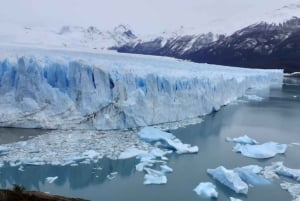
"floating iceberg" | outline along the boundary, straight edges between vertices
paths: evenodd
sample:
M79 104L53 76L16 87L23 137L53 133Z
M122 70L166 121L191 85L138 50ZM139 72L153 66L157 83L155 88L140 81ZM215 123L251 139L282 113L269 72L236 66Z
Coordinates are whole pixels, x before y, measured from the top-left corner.
M257 142L256 140L251 138L246 135L243 136L235 138L232 138L232 139L228 137L227 136L226 141L237 143L244 144L249 144L253 145L258 143Z
M233 198L235 197L230 197L230 201L243 201L241 199Z
M166 165L160 165L160 167L163 173L169 173L173 172L173 169Z
M121 152L118 158L119 159L126 159L139 156L140 155L146 154L147 152L143 150L138 149L134 147L131 147L125 150L126 151Z
M46 181L51 184L52 183L59 178L57 177L59 176L54 176L56 177L48 177L47 176Z
M184 144L177 138L172 134L170 133L164 132L152 127L144 127L139 133L139 137L143 140L147 142L151 142L152 143L157 142L161 142L161 145L165 148L167 148L175 150L177 154L190 153L197 153L198 151L198 147L196 146L192 146L189 144Z
M277 178L277 177L273 175L276 174L280 176L283 176L288 177L297 181L300 182L300 169L292 169L287 167L283 165L283 162L276 162L269 166L265 167L265 169L264 171L266 175L271 175L273 177Z
M132 55L112 53L93 53L74 51L41 49L24 47L0 46L0 126L13 127L57 129L91 129L102 130L121 129L152 125L168 122L174 122L201 116L212 112L244 95L248 88L267 87L274 83L282 83L283 75L283 70L265 70L236 68L205 64L200 64L168 58L138 55Z
M273 142L270 142L266 143L258 145L254 145L244 144L246 145L240 144L236 144L234 148L232 149L236 152L238 152L245 156L253 158L258 158L260 159L265 158L269 158L273 157L277 154L281 154L285 153L287 146L286 144L280 144Z
M292 195L293 199L292 201L300 201L300 184L296 184L285 182L283 183L280 184L280 185L282 189L286 190Z
M255 101L261 101L265 98L260 97L256 95L245 95L245 96L248 100Z
M245 168L241 167L243 168L236 168L235 167L234 172L236 172L243 181L249 185L267 185L271 183L266 179L260 175L257 174L256 171L254 173L251 169Z
M194 190L198 195L210 198L217 198L218 196L218 192L216 190L216 186L213 184L209 182L203 182L199 184Z
M247 194L248 190L248 186L245 182L241 180L240 176L235 172L233 170L229 170L225 168L222 166L219 167L215 169L208 169L207 171L213 178L217 180L221 183L228 187L237 193Z
M240 169L245 170L251 171L252 173L257 174L261 173L263 170L263 168L257 165L248 165L246 166L240 167Z
M163 172L155 170L148 168L143 169L147 172L144 177L144 184L166 184L167 182L167 178L164 174Z

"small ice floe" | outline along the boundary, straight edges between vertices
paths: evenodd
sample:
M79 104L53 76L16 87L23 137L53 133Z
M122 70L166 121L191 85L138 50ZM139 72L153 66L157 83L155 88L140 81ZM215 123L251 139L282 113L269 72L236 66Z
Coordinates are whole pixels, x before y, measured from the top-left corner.
M291 145L293 145L300 146L300 143L291 143Z
M102 170L104 168L100 167L95 167L92 169L97 170Z
M199 196L201 196L209 198L217 198L218 196L218 192L216 190L216 186L213 184L209 182L203 182L199 184L194 190Z
M237 143L244 144L248 144L253 145L258 143L256 140L251 138L246 135L243 136L235 138L231 138L227 137L226 140L227 141Z
M161 142L161 145L165 148L175 150L177 154L190 153L197 153L198 151L198 147L196 146L192 146L189 144L184 144L177 138L172 134L170 133L164 132L152 127L144 127L139 133L139 137L143 140L147 142L153 143L157 142Z
M281 154L285 153L287 146L286 144L280 144L273 142L269 142L262 144L258 145L240 144L236 144L234 148L233 147L233 151L240 153L243 155L248 157L261 159L265 158L269 158L273 157L277 154Z
M241 199L233 198L235 197L230 197L230 201L243 201Z
M260 97L256 95L246 95L244 96L247 100L254 101L261 101L265 98Z
M118 158L119 159L126 159L136 157L143 154L146 154L147 152L143 150L138 149L134 147L131 147L125 150L126 151L121 152Z
M257 168L254 169L248 168L250 166L245 166L247 167L235 168L234 170L235 174L236 172L242 180L243 181L249 185L266 185L270 184L270 181L269 181L262 176L257 173Z
M295 96L294 94L293 98L297 98L296 94Z
M97 152L93 150L88 150L82 153L82 154L84 158L93 159L98 158L100 154Z
M173 169L170 167L164 164L165 165L160 165L161 171L164 173L169 173L173 172Z
M6 154L7 152L11 151L11 149L5 146L1 145L0 146L0 155Z
M21 166L17 169L22 172L24 171L24 167L22 166Z
M292 169L287 167L283 165L283 162L276 162L271 165L272 166L267 166L266 168L270 174L270 172L273 172L277 174L277 175L282 176L288 177L297 181L300 182L300 169Z
M208 169L207 171L213 178L217 180L221 183L233 190L234 192L238 193L247 194L248 190L248 185L243 181L242 180L238 174L232 170L229 170L222 166L219 167L215 169Z
M111 180L115 179L117 174L119 173L117 172L111 172L111 173L107 175L107 179Z
M282 189L286 190L292 195L293 199L292 201L300 201L300 184L296 184L285 182L283 183L280 184L280 185Z
M167 178L163 172L156 170L148 168L144 168L144 169L146 172L146 173L144 177L144 183L145 185L152 184L166 184L167 182Z
M241 167L240 168L240 169L247 170L251 171L253 173L258 174L262 172L263 171L263 167L261 167L257 165L249 165Z
M46 181L51 184L52 183L59 178L57 177L59 176L54 176L56 177L48 177L47 176Z

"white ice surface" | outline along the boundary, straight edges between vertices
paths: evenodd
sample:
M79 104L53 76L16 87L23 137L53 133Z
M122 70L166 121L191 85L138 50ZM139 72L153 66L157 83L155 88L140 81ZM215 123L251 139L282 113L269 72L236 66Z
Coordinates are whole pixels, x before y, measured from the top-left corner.
M52 183L59 178L57 177L59 176L54 176L56 177L48 177L47 176L46 181L51 184Z
M300 169L295 169L289 168L284 165L283 166L283 162L274 162L272 165L268 166L265 167L264 172L266 175L267 176L278 178L275 176L274 175L276 174L280 176L283 176L288 177L297 181L300 182Z
M167 182L167 178L164 174L163 172L148 168L145 168L146 173L147 172L144 177L144 184L166 184Z
M266 185L270 184L270 182L262 176L256 173L257 168L253 169L246 167L242 167L240 168L236 168L235 167L234 172L236 172L243 181L249 185Z
M257 144L257 141L254 139L253 139L246 135L243 136L234 138L230 138L228 137L227 136L226 141L237 143L244 144L250 144L254 145L252 144Z
M282 189L286 190L292 195L293 199L292 201L300 201L300 184L296 184L285 182L283 183L280 184L280 185Z
M248 88L268 87L275 82L281 84L283 76L282 70L264 70L237 68L204 64L200 64L168 58L137 55L110 53L92 53L76 51L21 47L9 45L0 47L0 126L34 128L69 129L95 129L100 130L119 129L153 125L168 122L173 122L198 117L212 112L244 95Z
M112 131L108 132L90 131L66 131L60 130L58 131L49 131L49 133L41 135L26 141L22 141L9 144L2 145L3 149L10 150L2 154L1 152L0 164L4 164L7 163L12 166L27 165L41 165L45 164L56 165L67 165L81 162L82 161L91 162L99 160L105 156L112 159L120 158L120 154L124 152L128 154L128 149L133 150L138 150L139 154L143 153L147 153L151 150L151 146L147 143L141 141L135 133L131 131Z
M216 186L213 184L209 182L203 182L199 184L194 190L199 196L201 196L209 198L217 198L218 196L218 192L216 190Z
M218 181L234 191L234 192L238 193L247 194L248 192L248 185L243 181L241 179L237 173L232 170L229 170L225 168L222 166L219 167L215 169L208 169L207 171L214 179L218 180Z
M257 145L253 145L245 144L246 145L240 144L236 144L233 149L236 152L240 153L245 156L253 158L259 158L257 159L264 158L269 158L273 157L278 154L282 154L285 153L287 146L286 144L280 144L273 142L268 142L266 143Z
M185 144L183 143L171 133L164 132L152 127L144 127L139 133L139 137L143 140L147 142L151 142L152 143L157 142L161 142L162 146L166 148L174 149L178 154L189 153L197 153L198 151L198 147L196 146L192 146L189 144Z
M241 199L233 198L235 197L230 197L230 201L243 201Z
M138 149L134 147L131 147L127 149L123 152L121 152L118 158L119 159L126 159L134 157L148 153L146 151Z

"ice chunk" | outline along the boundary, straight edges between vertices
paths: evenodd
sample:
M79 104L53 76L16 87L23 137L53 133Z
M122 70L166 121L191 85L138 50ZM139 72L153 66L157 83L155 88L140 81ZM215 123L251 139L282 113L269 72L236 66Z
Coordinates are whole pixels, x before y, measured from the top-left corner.
M1 145L0 146L0 154L5 154L5 153L10 151L11 149L5 146Z
M248 185L244 182L241 179L237 173L232 170L229 170L222 166L219 167L215 169L208 169L207 171L213 178L217 180L221 183L228 187L237 193L247 194L248 190Z
M170 133L164 132L152 127L145 127L139 132L139 136L141 139L151 143L158 142L162 142L162 145L166 148L174 149L178 154L189 153L194 153L198 152L198 147L196 146L192 146L188 144L184 144L177 138L172 134Z
M162 172L148 168L144 168L145 171L147 172L144 177L144 184L166 184L167 182L167 177Z
M152 167L154 165L154 161L153 163L148 161L146 162L141 162L136 165L136 170L140 172L144 170L145 167Z
M283 162L275 162L277 163L273 163L272 167L274 172L280 176L290 177L291 178L297 180L299 183L300 181L300 169L292 169L287 167L283 165Z
M54 176L56 177L48 177L47 176L46 181L51 184L52 183L59 178L57 177L59 176Z
M216 186L213 184L209 182L203 182L199 184L194 190L198 195L210 198L217 198L218 196L218 192L216 190Z
M241 167L243 168L236 168L235 167L234 172L236 172L243 181L249 185L249 184L254 185L266 185L270 184L270 182L260 175L259 175L255 173L250 169L245 168Z
M148 153L147 152L143 150L138 149L134 147L131 147L125 150L126 151L121 152L118 158L119 159L126 159L138 156L144 154Z
M164 173L169 173L173 172L173 169L166 165L160 165L161 171Z
M241 199L233 198L235 197L230 197L230 201L243 201Z
M283 183L280 184L280 185L282 189L286 190L292 195L293 199L292 201L300 201L300 184L296 184L285 182Z
M244 166L239 169L241 169L250 171L255 174L258 174L262 172L263 168L257 165L246 165L248 166Z
M161 130L151 127L144 127L139 133L139 137L144 140L151 143L152 142L156 142L161 140L164 141L169 139L172 140L176 138L173 134L161 131Z
M232 138L232 139L228 137L227 136L226 141L234 142L235 143L245 144L249 144L253 145L258 143L257 142L256 140L251 138L246 135L243 136L235 138Z
M269 142L267 143L266 143L258 145L250 145L248 144L244 145L240 144L236 144L234 148L232 149L236 152L240 152L242 155L253 158L269 158L273 157L277 154L281 154L285 153L287 146L286 144L280 144L273 142Z
M256 95L245 95L245 96L248 100L255 101L261 101L265 98L260 97Z

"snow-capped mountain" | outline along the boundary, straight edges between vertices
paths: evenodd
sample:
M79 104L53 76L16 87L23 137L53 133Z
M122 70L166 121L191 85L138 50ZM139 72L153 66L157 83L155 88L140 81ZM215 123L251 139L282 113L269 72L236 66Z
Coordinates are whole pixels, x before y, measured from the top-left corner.
M107 49L108 47L117 46L123 45L132 41L137 38L133 33L128 26L122 25L116 27L111 30L101 30L94 26L90 26L86 28L77 26L65 26L58 28L46 27L23 26L10 24L8 25L3 25L4 28L0 30L0 44L10 44L28 46L32 46L52 48L87 49L95 49L100 50Z
M300 22L300 18L295 17L285 22L276 24L263 22L248 26L228 36L222 35L217 35L212 33L196 35L188 35L172 37L163 40L159 37L151 41L125 44L117 49L120 52L143 54L147 54L173 57L195 61L196 62L245 67L258 68L283 68L288 72L300 71Z

